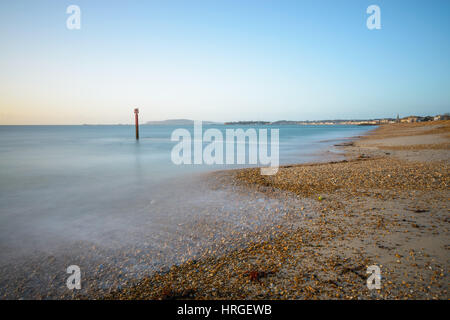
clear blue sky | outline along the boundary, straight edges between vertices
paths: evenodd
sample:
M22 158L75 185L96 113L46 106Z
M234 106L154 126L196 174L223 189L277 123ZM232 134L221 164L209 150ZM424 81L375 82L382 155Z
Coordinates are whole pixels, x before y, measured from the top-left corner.
M219 121L250 120L302 120L344 118L365 118L436 114L450 111L450 1L352 0L279 1L257 0L163 1L16 0L0 2L0 124L43 124L132 123L132 108L140 107L143 121L176 118L186 118ZM381 30L368 30L366 26L366 7L376 3L381 9ZM67 30L66 25L66 8L73 3L81 8L81 30Z

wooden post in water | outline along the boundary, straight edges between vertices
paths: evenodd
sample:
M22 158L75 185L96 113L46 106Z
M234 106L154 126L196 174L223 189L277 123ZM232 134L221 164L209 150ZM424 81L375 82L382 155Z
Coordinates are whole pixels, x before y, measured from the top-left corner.
M139 109L137 108L134 109L135 116L135 120L136 134L136 140L139 140L139 122L138 117Z

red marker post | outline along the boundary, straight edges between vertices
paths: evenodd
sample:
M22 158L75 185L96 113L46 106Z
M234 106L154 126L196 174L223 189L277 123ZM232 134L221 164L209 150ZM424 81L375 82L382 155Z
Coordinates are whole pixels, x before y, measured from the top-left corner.
M135 120L136 134L136 140L139 140L139 122L138 117L139 109L137 108L134 109L135 116Z

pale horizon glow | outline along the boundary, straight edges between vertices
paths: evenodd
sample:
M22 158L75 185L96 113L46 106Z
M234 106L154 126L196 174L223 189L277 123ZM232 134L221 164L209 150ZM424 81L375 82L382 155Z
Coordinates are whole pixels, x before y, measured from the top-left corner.
M41 124L132 124L134 119L133 108L139 108L141 122L171 119L189 119L221 122L250 120L261 121L383 118L401 116L442 114L450 111L450 1L381 1L350 0L343 2L329 0L287 1L205 1L128 1L124 2L79 0L63 1L39 0L17 0L0 2L0 69L0 125ZM368 30L366 26L366 8L374 3L381 7L381 30ZM66 25L66 8L73 3L81 8L81 30L67 30Z

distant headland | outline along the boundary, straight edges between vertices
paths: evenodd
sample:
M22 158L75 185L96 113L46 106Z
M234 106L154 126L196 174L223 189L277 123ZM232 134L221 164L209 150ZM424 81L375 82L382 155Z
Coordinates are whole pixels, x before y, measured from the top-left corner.
M194 120L186 119L167 119L169 120L157 121L148 121L144 124L149 125L192 125L194 124ZM210 124L223 124L223 122L222 122L202 121L202 123L206 125Z
M446 120L450 120L450 114L443 114L445 115L427 116L409 116L401 118L398 115L397 118L368 119L354 120L312 120L300 121L280 120L272 122L268 121L248 121L226 122L223 124L228 125L376 125L394 123L405 123L422 122L431 121Z

